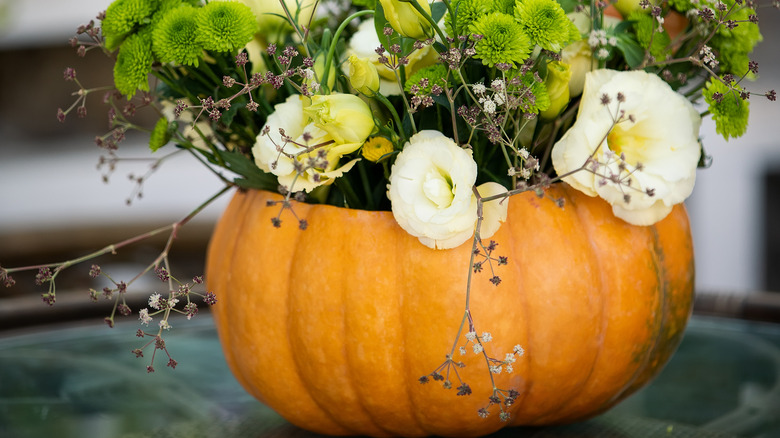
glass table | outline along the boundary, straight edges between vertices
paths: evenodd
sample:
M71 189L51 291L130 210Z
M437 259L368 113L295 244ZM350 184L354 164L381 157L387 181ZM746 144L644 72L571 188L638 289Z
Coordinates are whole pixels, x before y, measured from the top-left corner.
M144 341L133 336L138 327L135 321L126 321L109 330L98 321L0 333L0 438L82 437L307 437L318 436L294 427L245 392L227 369L210 316L200 315L191 321L178 320L166 340L171 354L180 364L172 371L159 357L153 374L146 373L148 357L136 359L130 352ZM540 428L514 428L501 431L494 437L780 437L780 325L694 316L676 355L653 383L607 413L585 422L570 425Z

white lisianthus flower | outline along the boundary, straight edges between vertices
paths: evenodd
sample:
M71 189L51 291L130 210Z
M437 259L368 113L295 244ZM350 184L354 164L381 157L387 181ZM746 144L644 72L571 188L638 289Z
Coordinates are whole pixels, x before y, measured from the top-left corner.
M379 75L379 92L383 95L401 95L402 91L396 80L395 73L379 61L379 56L375 50L382 45L377 35L373 20L365 20L359 25L357 30L352 36L349 41L347 50L349 55L353 55L366 59L374 65ZM432 45L426 45L422 49L414 50L407 58L409 62L405 65L406 77L410 77L419 69L432 65L438 61L438 55ZM349 68L346 66L341 69L349 74ZM390 58L391 54L385 52L385 56Z
M456 248L470 238L474 233L477 220L477 200L472 191L477 175L477 168L470 151L459 147L455 142L438 131L421 131L410 138L397 158L392 168L388 193L395 219L404 230L416 237L426 246L436 249ZM480 238L490 238L506 218L508 199L484 203L483 208L483 220L480 232ZM477 188L482 198L506 192L505 188L496 183L486 183Z
M361 147L366 138L353 143L343 142L334 142L322 148L326 153L327 166L321 168L304 166L305 169L300 175L296 169L295 160L305 166L310 157L317 157L317 152L303 153L306 149L305 145L312 146L334 141L333 137L325 130L312 121L304 111L303 97L299 95L291 95L285 102L275 105L275 112L269 115L263 130L268 129L268 135L260 134L257 138L252 150L256 165L261 169L277 176L280 184L296 191L304 190L308 192L321 185L329 184L352 168L359 159L353 160L339 167L339 159L344 155L353 152ZM279 129L284 129L285 135L293 139L289 142L284 142Z
M657 76L640 71L620 72L609 70L598 70L587 74L582 98L576 122L553 147L552 160L557 174L562 175L581 168L593 153L593 161L584 169L563 178L570 185L591 196L600 196L612 205L615 215L634 225L650 225L664 218L676 204L683 202L692 191L700 155L698 136L701 118L691 103ZM613 121L622 113L623 117L613 127ZM609 98L609 104L601 103L604 96Z

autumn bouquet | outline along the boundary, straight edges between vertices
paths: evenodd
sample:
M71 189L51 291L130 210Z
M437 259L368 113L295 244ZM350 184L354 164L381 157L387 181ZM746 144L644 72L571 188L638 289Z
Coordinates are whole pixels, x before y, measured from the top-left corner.
M702 118L712 116L718 133L727 139L741 136L747 128L749 99L758 95L775 101L775 91L751 91L746 82L758 74L758 65L748 57L760 39L756 1L737 0L599 1L555 0L255 0L232 1L166 0L116 0L70 41L80 56L96 50L114 59L111 90L82 86L75 71L67 68L63 76L77 85L76 101L57 115L63 122L72 112L84 117L98 89L108 106L111 131L94 139L109 164L121 159L120 144L129 129L149 132L149 154L184 153L203 163L230 189L276 191L271 227L308 229L310 223L295 212L300 203L325 204L352 209L391 211L397 225L431 249L446 250L470 242L485 261L468 265L469 272L507 263L507 257L492 257L491 237L503 226L512 196L530 191L565 208L563 199L545 191L559 180L590 197L603 198L619 220L643 227L659 222L692 193L697 168L709 162L698 134ZM170 285L168 295L152 295L148 308L138 311L142 323L159 325L159 331L151 334L155 350L165 349L162 337L172 313L196 314L193 284L177 281L167 270L167 251L147 267ZM487 360L491 376L510 369L524 351L519 344L503 357ZM477 354L492 335L475 333L470 315L462 335ZM102 293L115 297L115 311L131 314L122 297L131 283L116 282ZM498 391L491 398L505 421L518 391ZM58 272L74 263L40 265L39 282L53 284ZM157 115L156 124L140 127L131 116L140 107L150 107ZM451 381L438 370L420 379ZM18 268L0 270L6 285ZM43 297L50 305L55 299L53 286ZM206 301L213 304L219 298L207 293ZM500 284L500 276L493 273L489 281ZM458 394L472 391L463 383Z

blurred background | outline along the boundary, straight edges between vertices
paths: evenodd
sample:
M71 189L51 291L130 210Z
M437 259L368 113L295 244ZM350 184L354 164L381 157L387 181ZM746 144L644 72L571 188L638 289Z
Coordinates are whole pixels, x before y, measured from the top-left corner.
M210 172L183 154L163 163L163 172L154 173L143 183L143 197L126 204L138 187L127 175L144 175L151 163L143 160L120 162L106 184L100 182L105 171L96 169L101 152L93 143L94 137L108 131L101 93L88 96L88 117L80 120L73 112L63 124L55 118L57 107L67 108L75 99L76 84L62 80L65 67L75 67L78 79L88 86L111 85L111 64L105 56L94 52L81 59L67 43L77 27L108 6L110 0L81 0L73 3L56 0L0 1L0 228L0 264L11 266L65 260L180 219L222 186ZM712 156L712 167L699 171L696 189L687 203L692 221L696 253L697 307L701 312L728 312L767 319L777 317L780 274L780 105L761 97L752 97L750 129L744 137L726 143L714 130L714 123L706 118L701 133L707 153ZM0 288L0 326L26 324L72 311L81 312L87 287L103 288L86 275L88 266L69 269L58 285L79 294L58 293L58 307L45 309L30 276L16 275L17 286L11 289ZM180 265L181 276L201 273L204 249L214 222L227 202L227 196L204 211L179 235L171 260ZM753 91L780 90L780 66L776 45L780 38L780 11L768 8L760 16L765 43L759 45L754 57L759 63L759 78L748 87ZM165 236L100 260L105 270L131 275L158 253ZM119 149L122 157L144 157L147 151L146 138L130 136ZM105 306L94 306L96 312L106 312Z

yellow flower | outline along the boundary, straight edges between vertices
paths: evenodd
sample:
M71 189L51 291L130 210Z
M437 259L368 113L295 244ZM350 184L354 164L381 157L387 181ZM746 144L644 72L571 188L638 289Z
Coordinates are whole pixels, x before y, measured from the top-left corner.
M355 143L362 144L375 128L374 118L371 110L367 103L357 96L352 94L334 93L330 95L316 95L311 97L311 105L304 109L304 113L321 129L327 132L336 143Z
M291 95L285 102L275 105L275 112L269 115L262 133L258 136L252 150L256 165L262 170L276 175L280 184L294 191L304 191L311 192L314 188L332 183L353 167L359 159L354 159L344 164L339 163L342 157L355 151L362 145L363 141L352 143L340 143L335 141L331 135L315 123L311 122L304 109L304 98L299 95ZM320 150L325 151L324 161L319 156ZM307 147L318 146L314 151L307 151ZM284 138L280 132L280 128L284 130ZM290 142L285 138L292 138Z
M238 0L249 6L256 17L259 28L259 34L267 38L275 38L274 34L286 28L292 30L286 18L286 14L279 0ZM283 0L293 18L298 14L298 24L307 25L315 11L315 0Z
M395 0L380 0L386 18L393 29L403 36L420 40L425 39L432 35L432 29L430 24L412 5L409 1L416 1L425 12L430 16L431 12L430 6L426 0L411 0L407 1Z
M376 67L366 58L359 58L353 54L348 58L349 64L349 70L348 75L351 86L359 92L368 96L373 96L379 89L379 76Z
M393 144L387 139L384 137L378 136L370 139L362 146L362 156L368 160L376 163L381 157L393 151Z
M570 101L569 90L569 83L571 76L570 66L564 63L556 61L552 61L547 64L547 76L545 83L550 100L550 106L546 110L541 112L540 115L543 119L551 120L558 116L563 111Z

